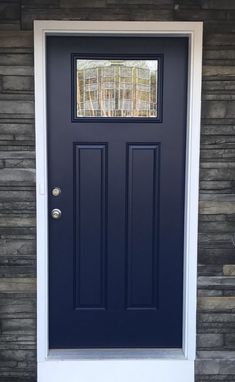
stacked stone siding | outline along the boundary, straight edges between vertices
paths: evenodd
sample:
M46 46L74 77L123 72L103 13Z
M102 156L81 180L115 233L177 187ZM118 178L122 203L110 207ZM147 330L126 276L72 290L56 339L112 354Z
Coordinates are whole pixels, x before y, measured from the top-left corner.
M204 37L201 144L198 283L198 308L196 377L198 382L213 381L235 381L235 0L53 0L1 0L0 5L0 266L0 382L36 382L36 315L35 304L36 300L35 201L35 160L33 68L33 39L32 24L34 19L109 20L204 21Z

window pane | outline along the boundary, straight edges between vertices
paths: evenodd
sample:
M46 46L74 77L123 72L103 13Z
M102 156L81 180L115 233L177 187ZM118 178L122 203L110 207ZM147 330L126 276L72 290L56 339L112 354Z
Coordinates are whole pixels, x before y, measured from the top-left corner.
M153 117L157 118L157 103L158 67L158 60L95 60L77 59L77 117Z

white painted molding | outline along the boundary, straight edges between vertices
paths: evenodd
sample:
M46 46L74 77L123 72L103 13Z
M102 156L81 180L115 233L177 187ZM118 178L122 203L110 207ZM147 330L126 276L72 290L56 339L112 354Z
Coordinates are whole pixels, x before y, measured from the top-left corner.
M53 380L60 382L108 382L146 381L173 382L194 382L194 364L196 344L196 300L198 205L199 172L200 129L201 87L202 47L202 32L203 26L201 22L169 22L73 21L44 21L34 21L35 83L36 150L37 213L37 346L38 368L38 382L46 382ZM56 352L48 351L48 251L47 247L48 239L47 175L46 108L46 88L45 41L48 34L53 35L109 35L162 36L175 37L186 36L189 40L189 56L187 126L186 155L185 223L184 259L184 301L183 324L183 347L181 351L174 349L167 351L163 349L149 350L115 352L115 350L108 352L108 356L98 350L88 354L89 351L79 352L62 351Z

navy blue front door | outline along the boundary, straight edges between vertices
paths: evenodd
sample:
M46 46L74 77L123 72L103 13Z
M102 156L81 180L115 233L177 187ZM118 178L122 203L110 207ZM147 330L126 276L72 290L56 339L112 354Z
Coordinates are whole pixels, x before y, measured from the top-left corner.
M124 37L51 37L47 38L48 203L49 235L49 348L178 348L182 346L184 208L187 75L187 50L188 42L186 38ZM51 215L52 209L59 209L62 216L55 220ZM58 186L59 192L53 191Z

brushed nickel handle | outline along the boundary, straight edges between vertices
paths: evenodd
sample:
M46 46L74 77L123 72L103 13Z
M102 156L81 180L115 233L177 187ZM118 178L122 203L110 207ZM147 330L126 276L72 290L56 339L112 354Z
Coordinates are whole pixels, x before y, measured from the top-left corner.
M62 213L60 209L55 208L55 210L54 208L51 212L51 215L53 219L57 219L56 220L61 218Z

